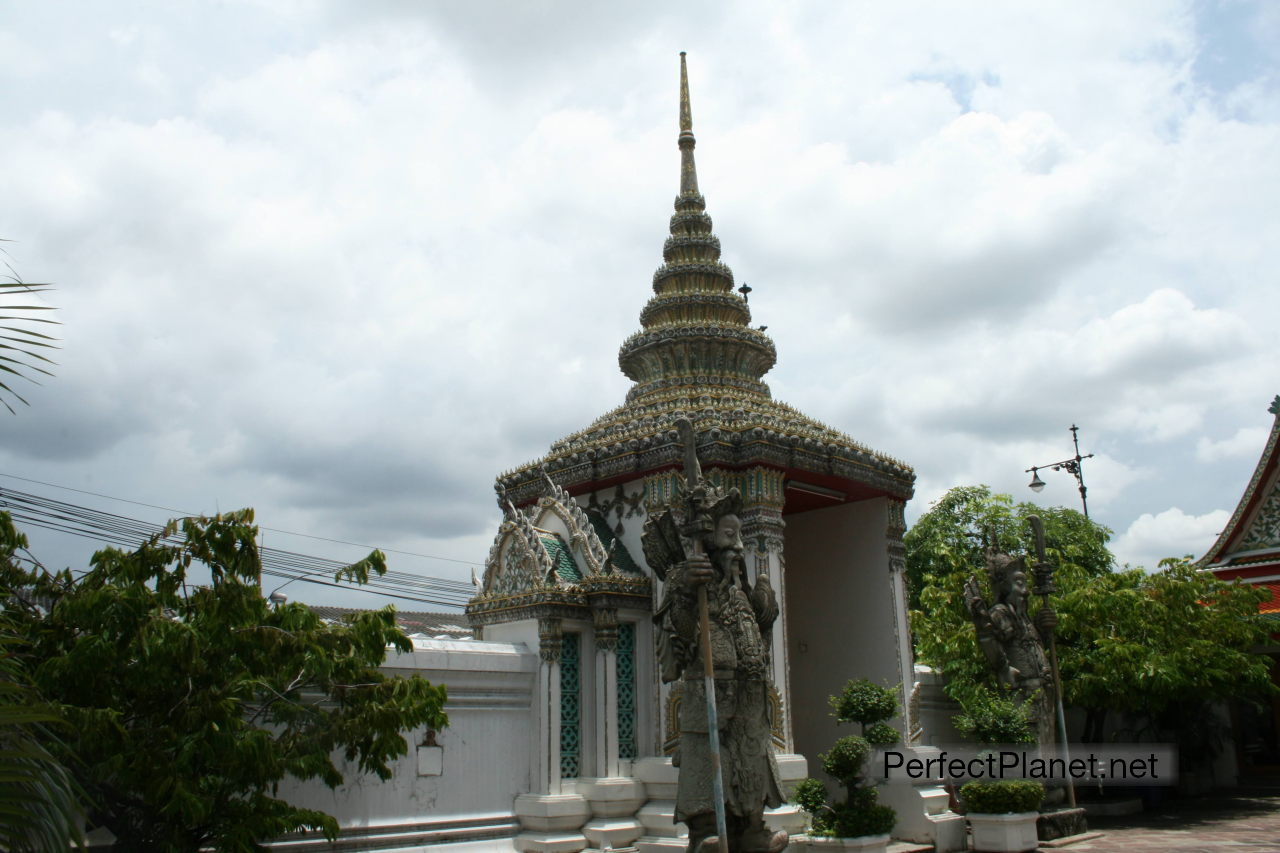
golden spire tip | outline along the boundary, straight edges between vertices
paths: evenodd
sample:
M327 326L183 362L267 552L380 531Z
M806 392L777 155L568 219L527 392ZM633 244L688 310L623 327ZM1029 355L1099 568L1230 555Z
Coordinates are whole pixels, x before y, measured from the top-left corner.
M681 62L680 93L680 128L681 134L692 134L692 123L686 60L686 55L684 51L680 52Z

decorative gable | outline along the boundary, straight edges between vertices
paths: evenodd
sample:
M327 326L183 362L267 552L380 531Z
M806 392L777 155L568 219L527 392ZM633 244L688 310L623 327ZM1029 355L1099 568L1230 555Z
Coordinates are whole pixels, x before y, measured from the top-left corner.
M1280 483L1273 483L1270 490L1241 540L1241 547L1244 551L1280 547Z
M487 559L481 591L467 606L468 619L475 625L544 616L552 612L563 617L575 611L584 618L591 618L590 609L601 607L651 609L651 582L602 518L593 518L562 488L546 478L546 493L527 508L517 508L508 502L505 515Z
M557 577L562 582L576 583L582 579L582 574L577 565L569 548L558 534L540 530L539 537L542 545L550 557Z
M1280 446L1280 395L1277 395L1267 410L1274 416L1272 429L1257 466L1231 518L1213 546L1198 563L1203 567L1219 570L1229 567L1276 563L1280 558Z

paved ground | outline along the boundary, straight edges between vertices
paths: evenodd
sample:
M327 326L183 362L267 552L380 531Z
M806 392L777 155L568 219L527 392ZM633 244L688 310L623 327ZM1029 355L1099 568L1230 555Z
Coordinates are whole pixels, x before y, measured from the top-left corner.
M1089 818L1089 829L1103 831L1102 837L1060 848L1052 853L1280 853L1280 792L1267 791L1262 793L1175 800L1151 812L1124 817Z

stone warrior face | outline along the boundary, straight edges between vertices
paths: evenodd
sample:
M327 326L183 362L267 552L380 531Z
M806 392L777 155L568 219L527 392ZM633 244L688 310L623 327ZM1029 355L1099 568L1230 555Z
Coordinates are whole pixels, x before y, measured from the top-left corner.
M1021 571L1015 571L1011 577L1010 583L1011 593L1010 597L1011 603L1024 606L1026 605L1029 597L1027 582L1025 573Z
M717 553L724 553L736 558L740 557L744 549L741 537L741 522L736 514L726 514L718 519L713 533L712 542Z

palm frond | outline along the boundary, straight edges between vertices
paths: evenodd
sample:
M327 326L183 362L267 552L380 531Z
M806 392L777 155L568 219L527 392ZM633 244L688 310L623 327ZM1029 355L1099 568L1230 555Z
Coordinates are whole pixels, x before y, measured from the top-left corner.
M25 297L45 293L52 289L47 283L31 283L24 281L9 262L3 263L9 272L0 279L0 321L16 321L19 325L5 325L0 329L11 334L0 335L0 361L9 363L0 365L0 370L39 385L31 374L36 373L52 376L50 371L40 366L41 362L51 365L56 363L31 347L58 348L53 337L35 331L29 326L36 323L59 323L37 315L41 312L54 310L51 306L43 305ZM10 400L29 405L23 397L7 384L0 382L0 403L12 413L16 413Z
M57 737L45 724L56 724L60 718L49 707L39 702L35 691L26 680L21 661L7 650L15 644L13 635L0 633L0 849L18 851L65 850L73 843L82 843L83 792L69 771L46 747L43 741L57 743Z

